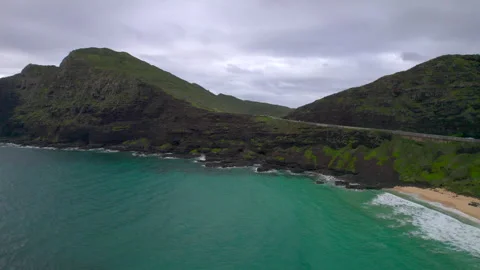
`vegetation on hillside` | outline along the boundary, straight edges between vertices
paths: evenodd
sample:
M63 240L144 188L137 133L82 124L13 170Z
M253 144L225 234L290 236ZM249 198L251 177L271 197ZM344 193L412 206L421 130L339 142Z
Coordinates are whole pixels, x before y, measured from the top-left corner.
M118 52L105 48L89 48L76 50L70 53L66 60L82 60L87 61L90 65L102 70L114 71L127 76L138 78L149 84L155 85L162 90L176 98L186 101L197 107L213 111L245 114L260 115L284 116L292 110L287 107L265 103L241 100L232 96L222 95L216 95L197 84L188 82L170 73L160 69L148 63L136 58L125 52Z
M383 77L369 84L359 87L352 88L324 98L299 108L287 116L287 118L314 122L354 126L400 130L443 135L480 138L480 55L445 55L418 65L406 71Z
M467 143L451 142L434 142L430 141L420 142L398 137L394 137L392 140L383 142L380 146L373 148L360 147L354 148L350 144L340 149L332 149L328 147L324 148L324 152L332 158L329 163L330 168L340 169L355 172L355 165L358 157L363 157L364 160L373 160L380 166L384 166L389 161L393 162L394 169L398 174L401 181L406 185L419 185L445 188L454 192L470 196L480 197L480 145Z

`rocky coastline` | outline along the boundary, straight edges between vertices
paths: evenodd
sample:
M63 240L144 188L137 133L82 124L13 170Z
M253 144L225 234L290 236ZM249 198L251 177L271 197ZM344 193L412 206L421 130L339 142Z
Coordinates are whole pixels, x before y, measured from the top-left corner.
M282 172L286 172L297 175L311 176L315 184L324 184L327 182L318 178L321 175L334 177L332 183L335 186L358 190L373 189L380 190L378 189L390 188L390 185L382 186L381 184L377 185L372 185L358 182L354 174L342 174L335 170L324 169L320 170L306 170L299 166L295 167L289 166L284 166L277 164L270 164L263 159L253 160L243 160L237 157L217 157L209 155L174 152L161 152L143 149L136 147L132 147L121 145L114 145L92 144L92 145L77 143L56 143L42 142L21 138L0 138L0 144L8 145L10 144L15 147L64 150L91 151L99 150L101 151L124 152L134 153L137 155L153 156L158 155L165 158L186 159L197 159L196 162L201 163L208 168L231 168L254 167L256 172L261 173L265 173L277 171Z

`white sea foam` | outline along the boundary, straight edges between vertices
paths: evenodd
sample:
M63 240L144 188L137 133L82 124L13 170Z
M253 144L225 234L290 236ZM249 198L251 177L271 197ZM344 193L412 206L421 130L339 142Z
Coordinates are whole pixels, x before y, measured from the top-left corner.
M324 180L329 183L333 183L338 180L340 180L336 178L336 177L328 175L319 174L319 177L323 179L321 180Z
M132 156L137 157L147 157L147 155L143 153L133 152L132 151Z
M295 173L290 170L286 170L285 173L293 176L300 176L309 175L306 173Z
M115 150L103 148L81 149L83 148L73 147L63 148L49 147L45 147L26 145L22 145L11 143L2 143L4 144L0 144L0 147L11 147L27 149L33 149L52 150L73 151L87 151L103 153L115 153L120 152L119 150Z
M102 148L94 148L92 149L87 150L89 151L103 153L116 153L120 152L119 150L115 150Z
M58 150L57 148L53 147L44 147L34 146L26 145L22 145L11 143L5 143L0 145L2 146L0 147L11 147L27 149L36 149L53 150Z
M65 148L60 150L67 151L86 151L88 150L76 147L68 147L70 148Z
M254 167L251 166L221 166L217 167L214 167L215 169L224 170L241 169L250 169ZM219 163L221 163L220 161Z
M117 153L121 151L118 150L105 149L98 152L107 153Z
M383 215L378 217L382 218L395 220L402 224L406 220L415 226L416 230L412 231L411 234L425 239L440 241L446 243L451 247L457 250L466 251L477 257L480 257L480 228L475 227L464 223L448 215L394 195L389 193L379 194L371 203L373 205L393 207L393 215Z
M279 171L275 169L272 169L267 171L259 172L257 167L256 169L255 167L255 172L263 174L272 174L279 173Z
M198 157L194 158L194 163L197 163L206 161L206 156L203 154L202 154Z
M51 150L59 150L57 148L53 147L37 147L38 149Z
M163 157L163 155L161 154L150 154L135 152L131 152L132 154L132 156L137 157Z
M16 147L20 148L24 147L24 146L12 143L2 143L1 146L4 147Z

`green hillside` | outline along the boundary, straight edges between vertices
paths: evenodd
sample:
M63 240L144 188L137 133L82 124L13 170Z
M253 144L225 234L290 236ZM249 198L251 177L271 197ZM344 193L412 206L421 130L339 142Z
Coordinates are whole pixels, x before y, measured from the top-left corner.
M411 131L436 134L480 138L480 55L446 55L431 60L416 66L406 71L383 77L369 84L359 87L352 88L324 98L299 108L288 115L287 118L305 121L333 124Z
M118 52L105 48L87 48L73 51L64 61L71 59L87 61L91 65L99 69L119 72L127 76L138 78L150 84L157 86L167 93L178 99L185 100L197 107L213 111L224 112L247 114L262 114L280 117L285 115L292 110L287 107L258 102L244 101L233 97L222 95L216 95L197 84L188 82L170 73L160 69L148 63L136 58L125 52Z
M224 109L221 109L221 111L226 111L234 113L240 113L258 115L266 115L275 116L279 117L284 116L293 110L287 107L278 105L274 105L266 103L257 102L246 100L242 100L230 95L220 94L216 96L220 103L220 104L224 104Z

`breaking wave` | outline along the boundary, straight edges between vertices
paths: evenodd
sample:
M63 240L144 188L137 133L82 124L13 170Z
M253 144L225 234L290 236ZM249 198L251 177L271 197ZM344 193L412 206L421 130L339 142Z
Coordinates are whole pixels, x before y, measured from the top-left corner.
M11 143L2 143L1 145L0 143L0 147L11 147L27 149L36 149L53 150L57 150L57 148L53 147L42 147L36 146L22 145Z
M448 215L394 195L389 193L383 193L374 198L371 203L372 205L392 207L393 211L393 215L381 215L380 218L385 219L394 220L398 222L400 227L411 223L416 229L410 232L413 235L426 239L439 241L447 244L452 248L457 250L466 251L477 257L480 257L480 229L471 225L466 224Z

